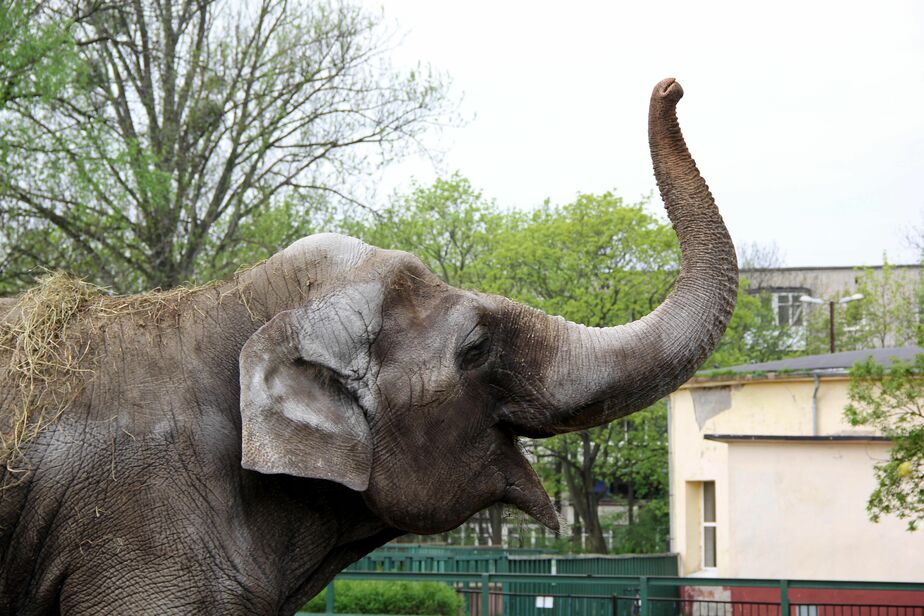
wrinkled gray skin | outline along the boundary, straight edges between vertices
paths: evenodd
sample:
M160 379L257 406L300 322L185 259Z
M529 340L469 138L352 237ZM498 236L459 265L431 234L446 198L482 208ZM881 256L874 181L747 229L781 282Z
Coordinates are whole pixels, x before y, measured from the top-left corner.
M502 298L459 290L443 284L412 255L374 248L344 236L320 235L301 240L226 286L203 290L178 304L177 318L151 324L129 317L110 319L88 341L96 374L81 397L25 450L26 480L0 494L0 614L291 614L347 564L403 532L430 533L451 529L498 500L516 505L552 529L558 524L549 500L515 443L518 435L542 437L598 425L645 407L674 389L691 375L719 340L734 306L738 277L733 247L717 210L686 149L673 110L683 91L672 79L657 85L651 103L650 140L657 181L682 245L683 267L675 289L662 306L637 323L595 330L549 316ZM0 382L0 405L8 409L16 398L8 377ZM240 288L252 299L242 303Z

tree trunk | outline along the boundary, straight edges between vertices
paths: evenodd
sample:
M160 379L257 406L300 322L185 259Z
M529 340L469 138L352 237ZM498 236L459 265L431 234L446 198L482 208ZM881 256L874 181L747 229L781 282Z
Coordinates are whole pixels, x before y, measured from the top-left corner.
M588 537L589 545L585 547L589 552L599 554L607 554L608 552L606 543L604 539L599 519L599 498L595 492L595 483L593 475L593 466L586 467L583 473L585 509L586 513L585 520L585 530Z
M606 554L607 548L599 521L598 510L598 499L594 491L593 466L584 465L579 474L576 473L570 464L564 463L563 468L563 473L575 512L575 523L572 528L575 543L579 543L581 530L587 533L588 545L581 545L582 549L595 553Z
M503 521L504 503L496 503L488 508L488 514L490 525L492 545L498 546L502 546L503 542Z
M608 548L605 540L603 534L599 519L599 510L596 502L588 509L589 517L586 528L588 536L589 544L587 548L589 552L597 554L608 554Z
M580 496L581 492L577 484L571 464L563 462L562 467L565 483L571 502L574 514L574 521L572 525L572 545L579 546L582 551L584 546L580 543L582 524L585 513L585 504Z

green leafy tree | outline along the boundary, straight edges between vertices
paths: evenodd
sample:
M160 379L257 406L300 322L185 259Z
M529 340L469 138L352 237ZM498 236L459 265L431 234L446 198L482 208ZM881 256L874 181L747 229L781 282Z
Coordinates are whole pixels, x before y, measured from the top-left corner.
M32 268L79 264L83 275L121 292L225 275L243 245L252 254L264 216L292 216L297 221L312 219L312 207L333 197L344 200L351 180L400 155L450 110L444 82L426 69L398 71L388 61L389 32L383 29L381 17L345 0L312 3L260 0L239 4L218 1L84 2L80 0L47 0L29 18L36 24L65 14L83 74L48 99L24 97L8 100L4 119L15 133L30 136L7 149L0 163L0 200L10 232L2 238L8 267L1 276L8 280ZM56 243L50 251L34 249Z
M546 443L540 443L536 445L559 463L555 466L561 469L563 481L571 504L574 508L576 524L574 528L576 541L582 529L587 533L588 544L579 546L593 553L608 554L608 547L604 538L598 507L605 490L598 488L599 483L606 484L605 480L612 472L610 449L614 446L613 437L618 428L614 422L609 425L564 436L555 437Z
M924 354L918 354L913 362L897 363L887 368L870 359L853 367L849 395L850 402L845 411L845 416L852 425L873 427L892 441L888 459L875 465L876 488L869 497L867 509L872 520L878 522L882 515L893 515L907 521L908 531L914 531L924 519L924 375Z
M378 247L408 251L420 257L429 268L448 284L464 287L477 287L483 270L476 269L477 262L492 250L494 234L504 222L504 218L493 202L484 198L481 192L473 187L469 180L456 173L447 178L438 178L429 186L414 185L409 193L394 195L389 206L379 211L341 223L344 231Z

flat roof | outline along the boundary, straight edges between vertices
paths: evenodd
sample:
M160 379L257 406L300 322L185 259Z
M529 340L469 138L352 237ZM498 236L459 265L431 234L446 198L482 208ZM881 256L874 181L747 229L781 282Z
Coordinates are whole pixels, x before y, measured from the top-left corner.
M853 365L870 357L876 362L884 366L890 366L895 360L904 361L912 361L917 354L924 352L922 348L915 346L908 346L843 352L796 357L767 362L745 364L713 370L703 370L696 373L696 377L709 377L727 376L731 373L747 374L757 372L769 373L777 372L815 373L819 372L846 373Z

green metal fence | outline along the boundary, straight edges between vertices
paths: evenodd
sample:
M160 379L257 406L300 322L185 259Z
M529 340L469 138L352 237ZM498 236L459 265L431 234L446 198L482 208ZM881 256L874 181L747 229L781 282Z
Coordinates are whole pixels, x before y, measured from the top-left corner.
M467 597L467 614L474 616L498 615L521 616L532 614L552 616L604 614L612 616L813 616L924 616L924 584L914 583L663 577L566 573L521 573L409 572L344 571L338 579L410 581L435 581L450 584ZM693 587L740 587L773 589L776 601L722 601L681 598L681 589ZM824 603L798 599L805 591L893 591L903 593L905 603L887 603L839 601ZM332 594L329 586L328 604L332 614Z
M369 573L524 574L537 576L493 585L489 590L491 609L487 612L479 612L480 582L456 584L457 590L465 596L469 614L511 614L526 616L551 616L547 608L537 607L536 597L551 597L550 602L555 603L555 595L566 596L570 613L591 616L609 616L613 614L609 602L598 600L616 593L636 595L638 591L638 583L627 583L616 586L608 585L604 582L587 583L587 576L677 576L677 557L672 554L647 555L595 556L550 554L546 551L527 549L480 548L402 544L389 544L371 553L350 566L339 578L344 579L348 574L363 572ZM673 598L677 596L677 589L658 589L658 597ZM627 603L619 612L619 616L630 616L630 607ZM568 581L574 576L581 576L582 582L576 585Z
M677 555L663 554L658 555L600 556L539 556L511 555L508 564L508 572L515 573L545 574L559 576L578 575L598 577L603 576L677 576ZM610 616L613 612L609 604L598 599L615 594L635 596L639 585L633 583L614 586L601 582L595 584L582 582L579 586L565 581L545 582L512 582L503 589L505 614L541 615L550 613L548 608L536 608L536 596L552 597L553 606L557 595L568 596L569 610L576 614L591 616ZM675 589L660 589L658 596L666 598L677 597ZM629 604L620 611L619 616L629 616Z

